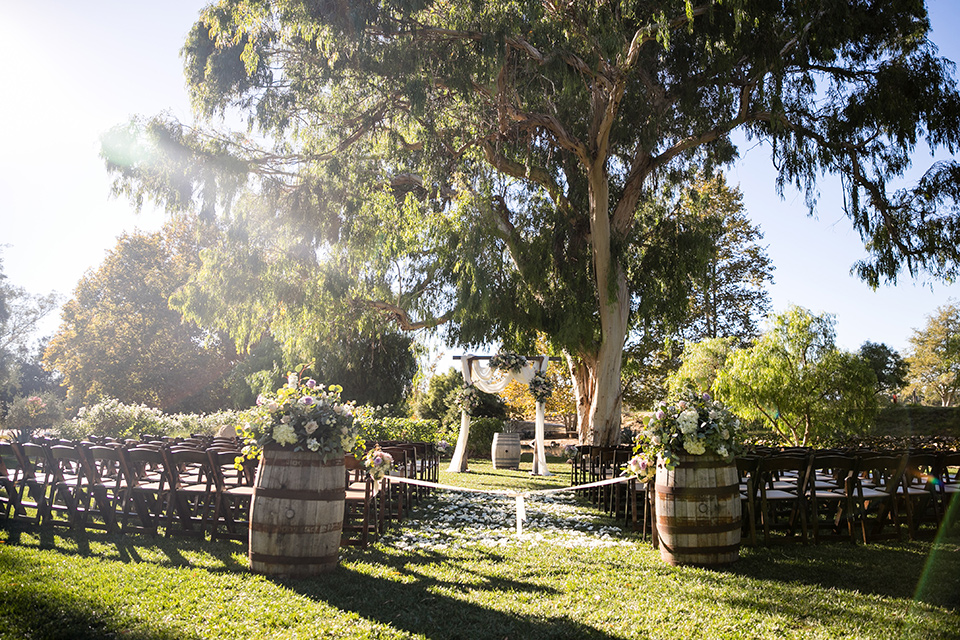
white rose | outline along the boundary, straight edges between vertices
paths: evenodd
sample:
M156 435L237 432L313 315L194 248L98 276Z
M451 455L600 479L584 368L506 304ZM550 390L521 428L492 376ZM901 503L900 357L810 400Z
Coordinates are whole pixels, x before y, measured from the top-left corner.
M311 420L304 426L304 430L308 435L313 434L317 430L318 426L317 422L315 420Z

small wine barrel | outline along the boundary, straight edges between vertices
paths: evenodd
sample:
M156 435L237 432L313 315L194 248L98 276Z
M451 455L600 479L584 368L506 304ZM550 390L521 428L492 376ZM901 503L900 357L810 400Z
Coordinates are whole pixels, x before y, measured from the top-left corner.
M498 433L494 434L492 446L492 460L494 469L518 469L520 464L520 458L521 448L519 434L515 433Z
M264 449L257 472L250 513L249 558L252 572L275 576L309 576L334 570L338 564L345 496L345 473L343 457L324 462L320 454L308 451L297 452L274 445Z
M715 455L706 454L701 456L681 455L677 467L671 472L658 462L655 487L656 491L655 507L661 559L671 565L719 566L733 563L738 559L741 529L741 500L739 492L739 478L736 465Z

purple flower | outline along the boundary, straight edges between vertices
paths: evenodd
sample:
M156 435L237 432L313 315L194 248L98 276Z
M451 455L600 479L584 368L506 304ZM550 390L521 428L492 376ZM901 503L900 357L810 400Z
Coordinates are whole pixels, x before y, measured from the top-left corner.
M300 399L300 403L309 406L314 404L315 403L315 399L311 396L305 396Z
M316 388L316 381L312 379L308 379L306 383L307 388L312 389Z
M702 395L702 400L705 402L710 402L711 398L710 394L708 392L704 392Z

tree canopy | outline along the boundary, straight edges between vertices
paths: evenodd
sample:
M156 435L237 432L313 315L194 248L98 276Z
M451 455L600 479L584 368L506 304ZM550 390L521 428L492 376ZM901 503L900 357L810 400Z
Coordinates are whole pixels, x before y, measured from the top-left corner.
M889 185L904 175L919 141L954 152L960 133L960 105L949 61L937 57L924 4L913 0L817 0L810 2L679 1L590 2L444 0L329 2L226 0L206 8L184 46L185 69L197 113L209 118L237 110L248 117L252 136L192 128L163 117L116 128L104 141L104 156L117 177L116 189L139 202L149 195L171 208L194 206L209 214L226 213L235 193L250 188L301 239L292 250L337 262L348 286L343 297L387 312L405 329L445 325L448 339L468 344L495 340L520 351L541 332L568 355L579 398L581 438L603 445L615 442L619 433L621 356L630 327L651 320L666 322L683 313L691 274L701 269L709 250L709 235L673 216L674 185L735 158L732 131L770 142L780 189L792 184L804 190L812 209L823 172L843 177L846 211L870 253L855 269L870 284L923 273L945 278L957 274L960 228L955 213L960 170L954 161L935 164L916 185L891 192Z
M811 446L823 443L836 435L861 433L871 425L877 411L876 378L868 363L855 354L840 350L835 345L834 318L828 314L816 315L800 307L793 306L785 312L771 317L769 330L751 347L727 355L723 368L717 375L712 389L736 413L746 419L756 421L774 432L784 441L794 445Z
M910 349L906 359L909 366L910 391L917 391L926 403L937 404L941 406L956 406L960 392L960 307L954 301L940 307L927 317L927 325L921 329L915 329L909 339Z
M168 223L160 233L122 235L99 269L86 274L77 286L73 298L64 305L61 325L49 344L43 360L49 368L61 371L68 394L68 405L74 409L109 397L126 403L143 404L168 411L216 411L230 404L225 380L238 358L230 343L192 323L185 322L179 312L169 307L169 298L197 269L204 228L185 219Z

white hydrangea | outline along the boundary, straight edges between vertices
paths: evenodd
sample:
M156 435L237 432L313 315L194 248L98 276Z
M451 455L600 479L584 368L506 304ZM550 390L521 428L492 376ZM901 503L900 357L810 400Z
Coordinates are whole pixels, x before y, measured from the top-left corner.
M688 435L695 433L697 431L699 420L699 413L694 409L687 409L680 413L677 419L682 433Z
M298 440L297 435L292 426L285 423L283 423L274 427L272 435L275 442L281 445L291 445L296 444Z
M706 451L705 445L701 440L693 438L684 439L684 449L692 455L703 455Z

